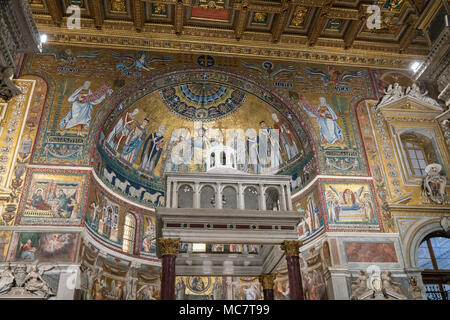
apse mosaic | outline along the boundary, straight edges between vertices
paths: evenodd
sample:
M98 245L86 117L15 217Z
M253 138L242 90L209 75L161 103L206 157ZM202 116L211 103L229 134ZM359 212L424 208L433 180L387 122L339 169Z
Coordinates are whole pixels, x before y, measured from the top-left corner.
M120 206L119 203L108 197L101 191L96 186L92 185L89 200L89 208L86 217L86 225L99 236L102 241L113 245L121 249L121 246L123 237L124 213L125 209Z
M85 218L85 223L91 233L100 241L106 243L115 250L123 252L123 242L125 230L124 226L127 214L131 214L134 218L134 227L132 231L135 240L132 244L133 252L140 252L141 257L154 259L156 255L156 224L154 215L150 212L130 205L122 200L117 198L112 194L107 193L94 179L91 183L88 197L87 212Z

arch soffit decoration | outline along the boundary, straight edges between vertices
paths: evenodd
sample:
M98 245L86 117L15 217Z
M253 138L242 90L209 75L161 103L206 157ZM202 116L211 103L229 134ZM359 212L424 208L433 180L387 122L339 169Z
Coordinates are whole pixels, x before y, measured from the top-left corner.
M440 218L432 218L425 221L421 220L421 223L414 228L414 229L410 231L411 235L408 240L406 247L407 263L408 261L409 266L414 268L418 268L417 261L417 252L418 248L422 242L425 238L425 237L434 232L443 230L440 224Z

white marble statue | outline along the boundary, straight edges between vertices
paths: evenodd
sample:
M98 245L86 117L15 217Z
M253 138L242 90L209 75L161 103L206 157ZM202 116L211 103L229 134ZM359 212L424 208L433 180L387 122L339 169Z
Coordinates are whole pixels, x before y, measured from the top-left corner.
M391 275L391 271L390 273L389 271L382 274L381 273L382 289L385 294L393 294L397 296L398 298L403 299L407 299L407 298L402 291L400 283L394 282Z
M8 293L8 291L12 288L14 281L14 276L10 268L9 262L6 266L5 270L0 273L0 295Z
M28 274L25 278L25 289L30 292L33 293L37 294L41 294L46 298L47 298L52 295L54 295L50 287L42 277L41 272L38 268L37 265L33 265L31 268L30 272Z
M361 297L361 295L369 290L368 286L367 288L368 277L363 270L360 270L360 274L357 280L353 281L351 285L352 294L351 295L350 299L355 300L357 300L360 295Z
M403 88L398 83L394 83L394 85L390 84L387 89L384 90L384 95L381 99L377 106L378 107L397 100L403 97L404 95Z
M410 285L410 286L408 290L413 300L423 300L422 289L419 285L418 287L417 281L415 277L410 277L409 281Z
M438 108L443 111L443 109L438 102L434 99L428 96L428 91L421 93L420 90L419 86L414 83L406 89L406 95L412 97L425 103Z

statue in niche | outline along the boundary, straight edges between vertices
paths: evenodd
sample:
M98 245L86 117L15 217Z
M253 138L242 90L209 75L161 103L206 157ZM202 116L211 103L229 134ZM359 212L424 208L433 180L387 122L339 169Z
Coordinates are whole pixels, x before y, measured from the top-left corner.
M0 68L0 98L6 101L7 102L12 98L23 93L22 92L12 81L14 74L14 69L11 67L3 67L5 68Z
M430 105L437 107L442 110L442 108L437 101L432 98L428 96L428 91L421 93L420 90L419 86L414 83L411 86L407 87L405 94L421 101Z
M8 263L4 271L0 273L0 295L5 294L7 294L12 287L14 282L14 276L10 268L10 264Z
M447 180L445 176L440 174L442 167L440 164L429 164L425 169L427 174L423 181L422 186L422 203L430 203L430 200L435 203L440 204L448 204L448 197L446 191L446 184Z

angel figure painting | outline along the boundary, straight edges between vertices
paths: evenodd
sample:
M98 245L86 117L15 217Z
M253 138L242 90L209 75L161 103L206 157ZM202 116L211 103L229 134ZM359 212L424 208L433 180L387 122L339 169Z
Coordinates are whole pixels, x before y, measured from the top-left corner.
M295 71L297 66L293 65L287 66L279 65L275 66L272 62L268 61L264 61L261 65L258 63L251 63L243 61L241 63L244 68L256 70L265 80L271 80L276 78L279 74L284 73L290 73Z
M151 64L157 62L168 62L172 61L172 58L168 56L156 56L149 58L148 52L142 51L138 52L137 56L133 56L125 54L120 53L112 50L111 54L113 58L123 60L116 64L116 70L124 72L129 70L134 69L138 71L149 71L152 69Z
M101 51L84 51L74 52L71 48L67 48L56 52L50 51L45 51L39 55L44 56L52 56L59 65L66 66L72 66L76 65L78 59L93 59L97 58L101 56Z
M364 71L344 71L342 72L336 69L334 66L330 65L326 71L320 68L316 68L306 67L304 69L306 73L313 76L317 76L321 78L324 87L330 85L337 86L343 83L345 83L354 78L363 78L365 75Z
M362 184L337 184L325 184L324 188L325 192L326 203L328 214L328 221L329 225L350 223L365 224L377 224L377 220L372 195L368 184L360 185Z
M76 235L72 233L48 233L26 232L15 235L14 241L17 241L17 246L15 246L11 256L15 256L15 261L29 261L29 262L38 260L41 262L50 262L59 261L71 262L74 260L76 251Z

